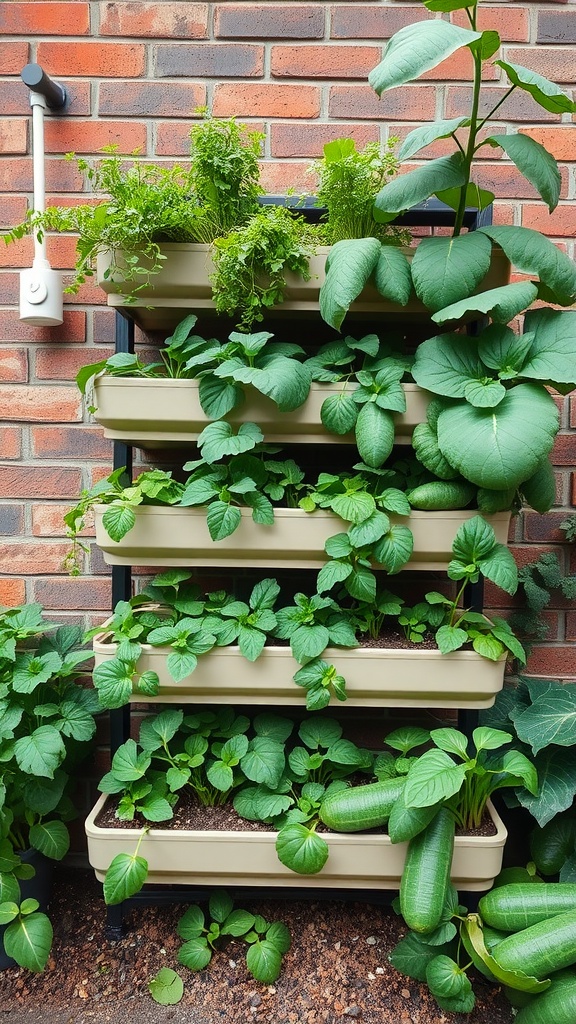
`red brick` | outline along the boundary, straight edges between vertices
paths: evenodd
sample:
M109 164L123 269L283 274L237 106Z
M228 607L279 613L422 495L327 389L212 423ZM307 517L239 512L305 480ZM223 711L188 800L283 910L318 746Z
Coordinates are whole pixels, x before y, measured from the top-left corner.
M0 420L20 420L28 422L65 422L82 421L82 406L81 397L77 389L60 385L50 386L15 385L0 385Z
M155 117L159 116L168 118L183 117L189 119L193 111L206 103L206 90L204 85L189 83L172 83L152 82L140 83L115 81L101 83L99 98L99 115ZM137 145L144 147L146 143L146 126L142 125L137 128L143 132L142 142Z
M156 49L156 73L158 77L217 78L248 78L261 77L264 69L264 46L228 43L212 43L202 42L197 44L159 45Z
M523 226L531 228L551 236L574 238L576 234L576 210L573 203L559 205L551 215L544 204L524 204L522 211L522 222Z
M0 192L32 192L33 188L32 158L8 157L0 161ZM83 177L71 162L60 159L48 158L45 162L47 191L54 191L71 192L82 191L84 184Z
M474 179L480 186L493 192L501 198L538 198L538 192L516 168L512 161L502 160L497 163L483 162L477 165L474 175ZM561 188L562 195L566 197L568 190L568 173L565 167L561 175L562 179Z
M572 641L576 641L576 611L568 611L566 614L566 632L565 636L566 640Z
M576 677L576 663L574 645L541 645L533 648L528 658L526 673L543 678L568 679Z
M188 156L190 152L190 125L189 120L184 123L175 121L164 121L157 124L156 137L155 153L160 156Z
M279 195L289 194L292 189L297 193L304 193L309 192L313 181L309 171L309 161L302 162L283 160L285 161L266 161L261 163L261 174L260 179L265 191L270 194Z
M576 125L564 125L560 127L542 127L521 129L521 134L525 134L541 144L559 161L573 161L576 157Z
M339 45L297 45L276 45L271 48L271 73L273 77L306 78L366 79L369 73L380 60L380 48Z
M36 576L40 574L57 574L62 572L64 561L69 550L69 544L64 542L52 542L45 540L38 543L23 541L7 542L0 544L0 564L7 575L25 575Z
M379 130L376 125L327 123L302 124L291 122L275 122L270 125L270 146L271 156L275 158L299 157L317 158L322 156L324 144L339 138L354 138L358 149L362 148L369 142L379 141Z
M542 9L538 13L538 23L536 43L568 44L576 42L576 10L559 12Z
M427 20L434 16L418 5L404 6L397 4L384 7L380 5L343 3L332 8L330 34L333 39L369 39L386 40L402 28L420 21Z
M477 28L482 31L489 30L497 31L503 42L528 42L530 37L529 11L524 7L514 7L508 4L504 6L487 5L481 8L477 7ZM451 16L451 20L462 27L469 28L469 23L463 11L455 11Z
M576 394L573 393L570 397L570 422L570 427L576 428Z
M64 310L64 323L56 327L36 327L26 324L19 320L17 310L0 310L0 338L10 342L24 341L29 342L83 342L85 334L85 323L86 315L84 311L76 310Z
M42 497L54 499L71 498L75 500L79 495L82 485L82 472L80 468L58 466L52 467L19 465L21 466L0 466L0 494L14 498L33 498L37 499Z
M0 41L0 74L5 75L19 75L21 70L29 61L30 46L26 41ZM21 86L26 94L26 89L21 84Z
M66 537L66 526L64 522L64 516L70 511L70 504L52 503L35 503L31 504L32 520L32 533L34 537ZM91 525L81 531L81 536L89 537L94 535L94 529Z
M34 376L40 380L52 380L56 381L75 380L78 371L86 364L108 358L114 352L112 347L99 349L93 348L87 349L83 347L74 349L51 347L37 350L36 354Z
M216 37L227 38L248 38L267 39L272 38L297 39L320 38L324 35L327 5L301 2L297 5L284 4L236 4L230 3L215 5L214 29Z
M26 214L28 205L25 196L15 196L2 195L0 198L0 228L13 227L22 222Z
M93 341L95 345L110 345L114 343L114 334L116 313L112 310L108 308L104 309L93 311ZM92 352L85 352L86 362L92 359ZM99 357L97 349L95 362Z
M474 77L474 68L472 55L469 48L465 47L456 52L429 71L421 75L418 80L435 80L443 83L452 80L472 81ZM491 64L485 63L482 70L482 80L496 80L498 76L496 67Z
M24 603L26 598L25 583L24 579L18 579L0 578L0 606L9 607L15 607Z
M27 349L5 348L0 350L0 381L6 383L24 383L28 381L28 356Z
M565 466L576 467L576 433L570 434L559 434L556 438L551 457L553 464L557 466Z
M493 213L493 220L495 224L499 224L512 225L516 222L515 217L516 207L510 203L506 203L496 200L494 204Z
M21 457L22 449L22 428L15 426L0 426L0 458L3 460L17 459Z
M45 608L69 610L80 608L86 610L106 612L110 607L111 599L111 583L109 579L86 578L67 578L39 580L34 584L34 599L42 604Z
M0 4L0 33L7 35L70 35L72 25L74 35L87 35L89 31L89 4L75 0L75 2L52 2L52 0L41 0L41 2L25 1Z
M137 149L145 149L147 138L146 125L129 122L95 121L76 121L47 122L45 128L45 145L47 153L92 153L109 145L117 145L119 152L128 154ZM120 93L122 83L115 83Z
M21 536L24 532L24 513L25 507L23 503L0 503L0 536L8 537L13 536Z
M28 121L23 119L17 119L13 118L0 121L0 154L26 154L28 147Z
M550 512L545 515L541 515L534 513L526 512L523 517L524 527L524 539L529 542L556 543L561 543L565 542L565 533L560 529L560 525L566 518L566 512Z
M55 119L72 116L89 115L91 111L90 94L90 83L66 79L59 75L58 82L66 87L67 99L65 113L46 111L45 116L46 123L53 118ZM2 107L4 115L23 115L30 118L30 110L29 93L20 78L13 81L6 81L2 83Z
M64 75L86 77L96 76L101 77L122 78L137 77L145 72L145 46L137 43L109 43L100 41L86 42L39 42L37 50L37 60L39 64L50 69L53 76Z
M217 117L237 116L241 118L246 116L271 117L317 118L320 112L320 90L317 86L297 85L285 85L247 83L241 85L233 83L223 83L215 87L212 114Z
M433 85L418 86L410 85L384 93L380 100L369 86L351 86L331 86L329 93L329 117L334 118L353 119L377 121L382 120L404 120L433 121L435 116L436 91Z
M100 17L99 34L103 36L133 37L203 39L207 37L209 4L188 2L181 0L177 3L125 2L105 2L101 1L98 5Z
M74 459L91 460L112 459L112 442L104 438L100 427L89 427L84 424L77 427L53 427L45 426L33 428L31 434L33 457L43 459L69 459L72 455Z
M504 58L507 62L520 64L557 83L566 83L570 85L574 85L574 51L572 47L562 49L554 47L534 46L518 48L507 47L504 52Z
M509 121L516 122L521 122L524 126L541 122L559 122L560 115L549 112L540 107L527 92L517 89L504 102L497 112L497 123ZM444 117L451 118L469 115L472 97L472 89L467 86L448 86L446 90ZM488 84L484 87L481 93L479 113L484 117L488 115L495 106L504 96L508 90L500 86ZM414 117L417 118L417 97Z
M47 235L47 254L53 269L71 270L74 266L76 261L76 239L70 235ZM34 244L31 235L12 243L7 247L0 248L0 266L25 268L31 266Z
M556 546L540 544L523 545L514 544L510 548L518 568L521 568L538 560L542 553L558 553L560 549Z

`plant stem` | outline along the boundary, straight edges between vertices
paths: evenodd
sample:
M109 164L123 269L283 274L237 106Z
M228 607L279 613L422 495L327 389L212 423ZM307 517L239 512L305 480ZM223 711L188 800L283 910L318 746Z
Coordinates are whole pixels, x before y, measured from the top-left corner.
M476 146L476 140L479 128L478 121L478 114L482 73L482 56L479 48L473 52L474 70L473 95L468 140L464 161L464 175L465 179L460 191L460 199L456 215L453 236L458 237L462 228L465 214L468 186L470 182L471 168ZM476 31L476 12L475 8L471 11L467 8L467 13L473 30Z

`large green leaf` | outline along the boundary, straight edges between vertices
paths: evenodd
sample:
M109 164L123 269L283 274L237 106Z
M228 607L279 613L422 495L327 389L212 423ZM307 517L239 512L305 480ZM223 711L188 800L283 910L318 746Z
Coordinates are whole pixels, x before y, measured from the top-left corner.
M42 913L35 912L27 915L21 914L18 919L7 925L4 935L4 950L7 956L11 957L21 966L38 973L42 971L47 963L52 943L53 931L51 923L48 917Z
M472 381L478 381L486 377L486 369L478 355L475 339L463 339L461 335L451 334L444 334L427 339L418 346L412 370L412 374L417 384L432 391L437 394L451 398L464 398L467 385Z
M409 770L405 784L403 797L407 806L424 807L444 801L459 792L464 783L466 775L463 764L456 764L443 750L433 749L422 754Z
M178 956L178 961L192 971L199 971L204 969L209 964L212 957L212 950L209 946L206 937L199 936L186 941L179 951Z
M249 947L246 957L246 964L248 969L257 981L267 985L272 985L279 976L281 969L282 954L275 944L265 939L259 939Z
M282 744L267 736L257 736L250 743L250 748L242 759L241 766L246 777L252 781L266 785L273 790L278 784L285 766L285 756Z
M265 368L258 371L251 383L274 402L282 412L292 411L302 405L310 390L311 377L309 369L298 361L279 354L267 356Z
M527 808L540 826L544 826L558 814L572 806L576 793L576 747L561 748L552 746L544 749L536 756L535 761L539 784L538 796L534 796L525 790L519 789L516 794L521 805Z
M467 402L442 410L438 420L438 439L441 450L449 462L457 468L465 477L478 486L499 490L518 486L533 475L544 457L551 451L558 428L558 413L554 402L550 395L537 385L522 384L510 390L495 409L472 408Z
M241 512L239 508L218 499L210 504L207 511L207 523L210 535L213 541L221 540L231 535L239 526L241 522Z
M531 745L534 754L551 744L566 747L570 747L576 744L576 686L567 686L561 689L554 690L553 694L544 694L536 698L527 709L513 716L517 733L520 739Z
M460 319L471 312L478 312L488 315L497 323L507 323L532 304L538 296L538 286L530 281L519 281L496 288L488 290L461 300L438 310L431 318L439 324Z
M319 835L312 829L300 823L293 823L285 826L279 831L276 841L276 849L280 863L299 874L309 875L319 873L329 857L329 848L325 839Z
M412 444L417 458L431 473L443 480L452 480L459 476L458 471L451 466L442 454L438 445L437 432L427 423L416 424L412 437Z
M394 445L395 424L391 413L378 407L375 402L368 402L360 408L356 424L356 440L359 454L365 464L373 468L380 468L391 453Z
M102 525L112 540L117 543L120 542L133 527L136 521L134 509L123 504L117 503L112 503L106 510L102 517Z
M463 29L448 22L434 20L436 19L407 25L394 34L386 46L382 60L369 74L369 83L378 95L388 89L397 87L415 79L427 71L435 67L459 48L467 46L481 38L481 33Z
M471 232L457 237L434 237L423 239L417 247L412 262L412 277L417 295L429 309L436 311L470 296L485 276L490 266L492 247L488 239L479 232Z
M248 422L240 425L237 431L227 421L219 420L207 425L198 436L198 445L202 450L202 457L209 463L216 462L226 456L237 455L250 450L263 440L263 433L256 424Z
M460 154L429 161L410 172L398 176L385 185L376 197L374 214L376 219L380 221L392 220L395 215L423 202L436 192L452 188L459 188L465 184L465 175Z
M436 121L430 124L425 124L415 129L408 134L399 148L398 153L398 160L403 161L408 160L418 151L439 139L449 137L460 127L468 123L468 117L459 117L453 119Z
M412 291L412 281L409 261L404 254L398 247L382 244L378 260L374 272L374 280L378 291L385 298L402 306L406 306Z
M53 779L54 773L63 760L66 752L62 737L58 731L51 726L45 725L33 730L29 735L20 738L14 742L14 752L19 768L25 773Z
M328 397L324 401L321 408L321 421L327 430L338 435L344 435L354 430L359 410L358 406L351 393L347 392L343 389L339 392Z
M576 103L569 98L557 85L535 72L523 66L501 60L495 60L495 64L503 68L512 84L531 94L538 104L546 110L553 113L576 112Z
M199 400L204 413L211 419L220 419L233 409L240 405L244 397L241 387L226 380L222 380L212 375L208 375L199 380Z
M148 863L142 856L120 853L114 857L106 873L103 887L105 903L109 905L119 904L139 892L146 880L148 872Z
M525 319L525 330L534 336L522 368L522 376L546 382L570 385L571 389L576 387L576 311L543 309L528 312Z
M63 821L57 820L50 821L37 823L31 827L29 835L30 845L41 852L47 857L54 860L60 860L67 854L70 844L69 831Z
M556 160L542 145L526 135L515 133L508 135L494 135L488 141L501 147L530 183L535 187L542 198L547 204L551 213L556 207L559 200L561 185L561 177Z
M537 231L529 228L504 225L485 226L481 230L502 248L508 258L521 273L538 275L541 282L548 286L557 297L559 304L570 305L576 297L576 264L552 242Z
M359 295L371 276L379 259L382 246L377 238L363 238L339 241L332 246L326 262L326 270L325 279L320 289L319 298L319 307L322 318L335 329L339 330L351 304Z
M374 547L374 560L391 574L399 572L408 562L413 552L414 540L412 532L409 527L397 524L392 524L389 531Z

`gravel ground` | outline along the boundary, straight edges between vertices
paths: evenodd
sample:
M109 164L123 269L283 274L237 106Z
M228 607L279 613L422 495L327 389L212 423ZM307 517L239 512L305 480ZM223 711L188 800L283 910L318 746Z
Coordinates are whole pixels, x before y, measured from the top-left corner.
M425 987L398 974L388 962L388 954L405 930L402 923L390 908L363 903L322 900L251 900L246 909L262 914L268 921L283 920L290 929L293 945L284 958L282 973L274 986L257 983L246 970L243 945L236 939L216 954L208 968L196 974L177 964L176 922L186 908L181 905L140 907L127 914L127 933L116 943L104 937L105 911L100 888L91 871L59 869L50 914L56 931L52 954L46 971L40 976L15 967L0 973L0 1024L84 1024L222 1024L223 1020L240 1024L333 1024L338 1021L356 1020L363 1024L486 1024L510 1024L513 1015L506 1000L482 978L474 979L477 1007L469 1017L441 1012ZM164 965L178 970L184 981L184 997L178 1005L163 1007L152 1001L147 983Z

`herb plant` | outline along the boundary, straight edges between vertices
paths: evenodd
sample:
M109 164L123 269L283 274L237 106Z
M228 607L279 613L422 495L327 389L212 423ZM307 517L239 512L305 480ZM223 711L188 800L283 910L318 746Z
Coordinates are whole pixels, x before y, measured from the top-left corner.
M191 142L191 155L190 178L194 194L202 210L202 228L199 240L209 242L248 221L258 210L258 199L262 191L259 181L259 160L261 144L264 137L261 132L249 130L233 118L221 119L210 116L205 110L202 121L192 127L190 134Z

